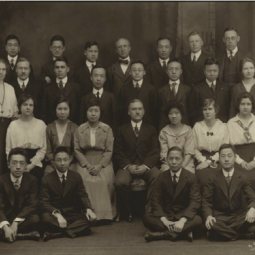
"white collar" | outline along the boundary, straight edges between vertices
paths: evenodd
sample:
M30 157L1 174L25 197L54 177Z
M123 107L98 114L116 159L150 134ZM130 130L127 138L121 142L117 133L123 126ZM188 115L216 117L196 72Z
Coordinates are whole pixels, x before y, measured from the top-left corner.
M68 169L65 173L62 173L56 169L56 171L58 175L59 178L62 178L63 174L65 175L65 178L67 178Z
M53 61L54 61L58 58L55 57L53 57Z
M169 84L172 85L173 83L177 83L176 84L177 87L180 83L180 80L179 79L175 81L173 81L169 79Z
M165 60L164 60L160 58L159 57L159 61L162 67L164 64L163 62L165 61L167 66L169 59L169 58Z
M199 51L195 53L191 52L191 60L193 61L194 56L196 56L196 60L198 60L198 59L202 53L201 49L200 51Z
M238 113L236 116L232 118L232 120L237 122L239 120L242 122L241 118L240 120ZM251 113L250 112L251 116L249 120L249 125L250 123L250 122L254 121L255 123L255 116Z
M174 174L178 177L176 178L179 178L182 171L182 167L177 173L172 172L170 168L170 173L173 178Z
M206 81L210 88L211 88L212 84L212 82L210 80L206 79ZM214 85L216 85L217 81L215 81L217 80L213 81Z
M102 96L104 90L102 86L102 88L98 90L93 87L93 94L96 95L98 91L99 93L99 95Z
M226 178L229 174L230 177L232 177L234 173L234 168L232 168L232 170L228 172L223 169L222 168L223 174Z
M137 123L131 120L131 124L133 128L135 128L137 124L138 129L140 130L141 129L142 121L141 121Z
M96 62L91 62L87 60L86 59L86 64L88 68L92 68L92 65L96 65Z
M124 59L120 57L119 56L119 60L128 60L130 64L130 57L128 55L128 57Z
M238 47L234 47L236 48L232 50L232 54L233 56L237 53L235 52L238 52ZM230 55L230 51L231 50L227 49L227 54Z
M10 57L12 56L8 55L7 56L9 63L11 63L11 60L14 59L14 64L15 64L18 58L18 55L14 56L16 57Z
M143 81L143 79L139 80L141 81L137 81L133 80L133 84L135 88L137 83L138 83L140 88L141 88Z
M20 185L23 177L23 173L19 178L14 177L10 172L10 176L11 180L13 183L16 182L17 178L19 181L19 183Z
M17 79L20 86L22 86L24 82L25 87L26 87L29 81L29 78L25 79L27 80L22 80L18 77Z
M67 75L66 77L62 79L63 84L65 85L67 83L68 79ZM57 76L56 81L56 83L59 84L60 80Z

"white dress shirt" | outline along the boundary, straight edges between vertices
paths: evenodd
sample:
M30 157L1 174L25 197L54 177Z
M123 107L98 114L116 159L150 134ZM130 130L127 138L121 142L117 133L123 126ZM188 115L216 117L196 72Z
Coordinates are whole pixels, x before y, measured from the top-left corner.
M10 66L12 61L11 61L13 58L13 61L14 67L18 58L18 55L17 55L14 57L12 57L8 55L9 56L7 56Z
M125 74L127 70L129 65L130 65L130 57L129 56L126 58L121 60L128 60L129 61L128 65L122 64L121 62L120 66L124 74Z
M94 88L93 89L93 93L97 98L97 92L99 92L99 98L101 98L104 90L103 87L99 90L98 90Z
M64 173L65 178L66 181L67 177L68 169L65 173L60 172L57 168L56 171L58 175L60 181L62 184L63 178L62 177Z
M56 82L58 85L59 87L60 80L62 80L63 86L64 89L65 87L65 86L68 80L68 79L67 75L66 77L62 79L56 78Z
M215 86L217 81L215 79L213 82L207 79L206 78L206 82L211 89L212 85L212 82Z
M27 80L22 80L19 78L17 78L19 84L21 89L22 89L23 83L25 87L26 88L29 81L29 78L25 79Z
M171 170L170 168L170 173L172 178L172 182L174 179L174 173L176 176L176 181L178 184L180 176L180 175L182 171L182 168L177 172L176 173L172 171Z
M138 82L139 86L140 89L143 83L143 79L139 80L141 81L137 81L133 80L134 89L135 87L136 89L136 85Z
M232 50L232 56L233 58L238 51L238 49L236 46L236 48ZM231 54L230 55L230 51L231 50L227 49L227 54L229 58Z
M137 126L139 131L140 131L142 123L142 121L141 121L137 123L131 120L131 124L134 130L137 124Z
M169 80L170 90L172 90L173 85L171 84L176 83L175 88L176 95L178 93L178 89L180 84L180 80L179 79L175 81Z
M234 167L232 170L228 172L223 169L222 168L223 174L225 177L225 178L229 176L230 176L231 179L234 173Z
M196 62L202 53L201 49L200 51L199 51L196 53L191 52L191 61L193 61L195 55L196 57Z
M96 65L96 62L91 62L87 60L86 59L86 64L91 74L92 68L92 67Z
M169 58L165 60L164 60L160 58L159 59L160 64L163 68L164 64L163 62L165 61L167 66L169 59Z

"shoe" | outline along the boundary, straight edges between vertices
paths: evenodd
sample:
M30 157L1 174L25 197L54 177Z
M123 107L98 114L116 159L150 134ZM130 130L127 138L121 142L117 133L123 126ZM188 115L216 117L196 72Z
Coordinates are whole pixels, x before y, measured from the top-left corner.
M55 233L45 232L43 237L43 241L45 242L51 239L63 237L63 233Z
M169 235L165 232L148 232L150 231L146 232L145 237L144 237L147 242L153 241L164 240L170 240L170 239Z
M240 239L255 239L255 232L248 232L244 233L240 233L239 236Z
M129 214L126 220L127 222L132 223L133 222L133 218L132 214Z
M193 233L191 232L190 231L187 235L187 240L190 242L194 241L193 240Z
M34 232L26 233L18 233L16 237L17 240L32 240L39 241L40 239L40 234L36 231L32 231Z

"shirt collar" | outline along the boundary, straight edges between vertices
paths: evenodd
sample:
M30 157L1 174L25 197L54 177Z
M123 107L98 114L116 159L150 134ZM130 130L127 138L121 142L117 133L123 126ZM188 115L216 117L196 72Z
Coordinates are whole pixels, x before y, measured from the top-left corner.
M23 177L23 173L19 178L14 177L11 173L10 176L11 180L13 183L16 182L17 178L19 181L19 185L21 182Z
M137 123L131 120L131 124L134 129L137 124L138 129L140 130L141 129L142 121L141 121Z
M8 60L11 64L11 60L14 59L14 64L15 64L18 58L18 55L14 56L16 57L12 57L8 55L7 56Z
M124 59L119 57L119 59L124 60L128 60L130 64L130 57L128 55L128 57Z
M86 64L88 68L91 68L92 63L94 65L96 65L96 62L91 62L87 60L86 59Z
M238 47L234 47L236 48L232 50L232 55L234 56L238 50ZM230 51L231 50L227 49L227 54L230 55Z
M212 84L212 82L210 80L206 79L206 81L209 86L210 88ZM213 81L214 85L216 85L216 81L217 80Z
M174 174L178 177L176 178L179 178L182 171L182 167L177 173L171 171L171 170L170 168L170 173L173 178Z
M98 91L101 98L102 95L104 90L103 87L99 90L98 90L94 88L93 89L93 94L95 94L96 95Z
M234 118L233 116L233 121L237 122L238 120L242 121L239 117L238 113ZM251 117L249 121L249 125L251 121L254 121L255 123L255 117L251 112Z
M62 79L63 84L65 85L66 84L68 80L67 75L66 77ZM60 80L57 76L56 81L58 85L60 81Z
M234 167L232 170L228 172L223 169L222 170L225 177L227 177L229 175L231 178L233 176L234 172Z
M25 87L26 87L29 81L29 78L25 79L27 80L22 80L19 78L17 78L19 85L22 86L24 82Z
M141 81L137 81L133 80L133 84L135 88L137 83L138 83L140 88L141 88L143 81L143 79L139 80Z
M68 169L65 173L62 173L56 169L56 171L58 175L59 178L62 178L63 174L65 175L65 178L67 178Z
M160 58L159 57L159 61L162 67L164 63L162 62L165 61L166 62L166 66L169 60L169 58L165 60L164 60Z
M196 58L197 61L200 56L202 52L201 50L195 53L191 52L191 58L192 62L195 54Z
M173 81L169 79L169 84L172 85L174 83L176 83L176 86L179 86L180 82L180 80L179 79L175 81Z
M53 61L54 61L58 58L55 57L53 57Z

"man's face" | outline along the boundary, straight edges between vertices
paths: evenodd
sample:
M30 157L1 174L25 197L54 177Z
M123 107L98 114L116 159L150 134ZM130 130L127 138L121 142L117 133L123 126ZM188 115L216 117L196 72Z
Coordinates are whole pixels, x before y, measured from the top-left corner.
M11 173L14 177L18 178L25 172L27 164L26 159L23 155L12 155L10 161L9 163L8 161L8 168L9 168Z
M167 157L167 161L170 168L173 172L178 172L182 166L184 159L181 152L179 151L174 151L174 150L170 152Z
M65 46L64 48L62 41L53 41L52 46L51 44L50 50L52 53L53 57L58 58L58 57L62 57L65 50Z
M145 112L144 109L143 104L139 102L133 102L135 103L131 103L128 110L128 114L130 115L132 121L133 120L135 122L140 122L142 119Z
M66 77L68 72L69 72L69 68L64 61L56 61L55 64L54 70L56 77L59 77L57 78L62 79Z
M128 57L129 55L129 51L130 53L131 47L129 41L125 39L119 39L116 43L116 51L119 56L119 57L124 59Z
M213 65L206 65L205 68L204 73L206 77L209 81L213 82L218 78L219 72L219 66L215 64L211 64Z
M6 45L5 48L5 49L9 56L13 57L17 56L20 50L20 46L17 40L15 39L12 39L8 40Z
M70 162L70 156L65 152L60 152L55 155L55 163L57 170L61 172L61 173L65 173L68 169Z
M138 81L140 81L142 78L143 80L143 78L145 74L144 66L142 64L138 63L135 63L137 64L133 64L131 67L130 74L132 76L133 80Z
M156 49L157 49L158 54L160 58L164 60L168 59L172 50L171 44L169 40L165 39L159 41Z
M189 44L192 52L195 53L199 52L201 49L203 45L203 42L200 36L198 35L193 35L189 37Z
M17 63L16 70L17 76L20 78L18 79L25 80L29 77L30 71L30 63L26 61L22 62Z
M182 68L180 63L176 62L172 62L167 65L167 71L166 69L167 74L170 79L170 80L175 81L179 79L182 73Z
M91 46L90 48L88 48L84 51L84 55L85 55L87 60L93 63L94 62L96 62L98 58L99 52L98 46L96 45Z
M226 44L226 48L231 51L235 49L240 39L240 35L239 37L238 34L234 31L226 31L223 38L223 42Z
M93 71L91 75L91 79L94 87L98 90L102 88L106 80L106 76L105 69L103 68L95 68L97 69L93 69Z
M234 167L234 165L236 157L234 153L231 148L227 148L222 150L221 151L219 156L219 160L224 170L229 171Z

